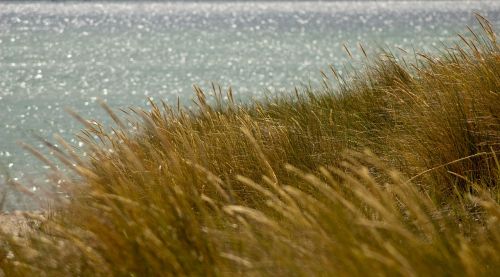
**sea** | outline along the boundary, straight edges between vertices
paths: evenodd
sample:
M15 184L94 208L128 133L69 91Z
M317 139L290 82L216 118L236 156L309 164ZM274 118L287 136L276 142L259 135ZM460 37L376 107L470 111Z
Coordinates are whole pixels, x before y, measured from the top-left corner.
M500 27L500 1L383 1L273 2L267 1L181 2L141 2L0 2L0 204L4 210L33 209L40 206L54 182L46 178L47 167L19 146L20 142L28 144L50 157L50 152L44 144L44 140L56 145L54 134L62 136L78 150L84 144L75 137L83 127L67 113L67 109L74 110L83 117L111 126L111 121L99 105L99 101L104 101L116 111L132 107L148 109L148 98L175 106L178 102L186 108L193 108L193 84L209 90L214 83L225 89L231 87L237 101L246 102L284 93L290 93L294 87L319 86L320 70L328 71L330 65L345 71L364 61L359 44L373 57L385 50L411 56L418 52L436 53L459 42L458 34L467 34L467 26L478 29L474 14L478 13L489 19L494 26ZM14 180L35 195L36 200L13 188L6 180ZM344 48L350 49L351 57Z

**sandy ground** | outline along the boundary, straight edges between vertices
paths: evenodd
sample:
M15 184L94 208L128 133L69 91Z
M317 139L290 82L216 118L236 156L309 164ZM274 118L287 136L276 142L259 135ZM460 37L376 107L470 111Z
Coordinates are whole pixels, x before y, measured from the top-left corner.
M16 212L12 213L0 213L0 230L4 233L11 235L18 238L22 236L32 229L33 224L31 219L26 218L26 216L21 212ZM0 271L0 277L6 277L6 275L1 268Z
M14 212L12 213L0 213L0 228L3 232L12 234L16 236L21 236L32 228L35 221L37 221L25 217L24 213L20 212ZM43 216L40 212L35 212L30 214L38 217Z

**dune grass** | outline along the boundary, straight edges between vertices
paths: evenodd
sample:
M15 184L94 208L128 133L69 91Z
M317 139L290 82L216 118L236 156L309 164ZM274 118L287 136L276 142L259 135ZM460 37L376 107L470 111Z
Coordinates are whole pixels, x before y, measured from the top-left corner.
M115 122L115 128L108 129L75 116L86 128L79 137L85 144L88 155L84 157L61 139L52 152L74 172L67 176L29 146L24 146L53 168L54 205L47 219L37 219L42 223L21 238L1 233L0 268L6 276L69 276L232 275L236 274L297 276L374 275L390 276L493 275L500 273L500 214L498 185L500 178L500 49L494 31L486 19L477 16L482 33L471 32L438 56L418 54L412 62L386 53L366 64L365 69L341 77L333 67L330 73L322 73L324 81L322 88L307 88L264 101L247 104L236 104L230 92L213 87L213 103L209 105L206 92L195 86L198 108L195 112L152 102L150 111L132 109L119 116L103 104Z

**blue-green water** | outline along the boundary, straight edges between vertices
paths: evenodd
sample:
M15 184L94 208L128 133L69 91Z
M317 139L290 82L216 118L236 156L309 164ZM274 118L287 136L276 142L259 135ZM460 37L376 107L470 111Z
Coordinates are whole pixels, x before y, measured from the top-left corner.
M456 39L456 33L464 33L466 25L474 25L473 11L478 11L489 18L495 26L500 26L500 1L379 2L318 2L166 3L0 3L0 161L13 177L28 184L33 179L37 186L29 185L29 189L40 191L42 165L16 145L16 141L25 141L43 150L41 143L33 139L33 134L52 140L54 132L68 138L76 148L81 144L72 137L81 127L65 113L64 108L69 106L86 117L109 122L97 104L97 99L104 99L113 109L134 106L147 107L147 97L172 103L178 98L188 106L192 97L192 83L208 88L212 80L225 87L231 85L238 99L260 98L265 91L285 90L317 78L319 70L333 64L338 66L347 61L347 56L341 47L345 44L354 50L360 41L368 48L383 46L412 50L433 51L443 42L450 43ZM26 203L10 191L8 208L25 208ZM6 187L0 182L0 190Z

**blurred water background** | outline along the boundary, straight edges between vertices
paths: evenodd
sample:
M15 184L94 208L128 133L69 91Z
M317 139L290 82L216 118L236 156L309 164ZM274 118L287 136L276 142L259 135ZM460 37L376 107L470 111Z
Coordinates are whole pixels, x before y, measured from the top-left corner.
M224 87L231 85L237 98L243 101L290 89L310 82L314 85L320 77L319 71L331 64L339 67L349 59L342 48L344 44L351 48L355 56L359 56L356 46L360 41L370 52L382 46L398 52L398 48L434 52L443 43L451 45L457 38L456 34L465 32L466 25L475 26L473 12L479 12L500 27L500 1L489 1L321 2L146 2L90 3L10 2L0 3L0 192L7 190L4 180L7 176L28 185L28 189L36 193L44 189L43 165L15 144L21 140L47 153L41 142L33 138L38 135L51 141L54 133L60 134L78 148L82 144L73 136L82 127L64 111L64 107L71 107L85 117L107 123L111 122L98 105L98 99L102 99L115 109L132 106L147 108L147 97L175 104L178 97L183 105L191 106L193 83L208 89L212 80ZM8 189L6 209L28 209L36 206L32 200L27 200L18 193Z

